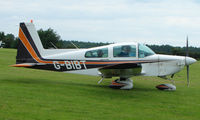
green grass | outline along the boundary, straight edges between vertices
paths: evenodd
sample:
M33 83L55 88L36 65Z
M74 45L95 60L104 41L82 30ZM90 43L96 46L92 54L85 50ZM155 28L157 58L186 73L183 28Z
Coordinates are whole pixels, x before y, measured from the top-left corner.
M0 49L0 120L78 120L95 120L99 119L106 120L104 119L113 120L167 120L198 120L200 117L200 71L200 62L193 64L190 68L190 75L191 83L189 89L186 84L186 73L185 69L174 76L175 82L176 80L177 91L171 92L157 90L155 86L161 83L169 83L168 81L155 77L133 77L135 87L131 90L115 90L108 87L110 83L111 79L106 79L102 84L98 85L97 81L101 78L92 76L80 75L38 70L11 67L9 66L15 63L16 50L10 49Z

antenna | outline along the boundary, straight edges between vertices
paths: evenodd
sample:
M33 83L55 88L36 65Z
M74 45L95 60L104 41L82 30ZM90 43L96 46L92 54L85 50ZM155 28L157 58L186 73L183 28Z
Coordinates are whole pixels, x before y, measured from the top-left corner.
M59 49L51 42L50 43L55 49Z
M76 49L80 49L71 41L70 42Z

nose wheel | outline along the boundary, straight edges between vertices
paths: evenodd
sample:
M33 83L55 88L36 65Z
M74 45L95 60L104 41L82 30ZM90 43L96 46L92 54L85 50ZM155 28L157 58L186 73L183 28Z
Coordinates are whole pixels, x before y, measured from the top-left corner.
M174 80L166 77L165 75L164 77L160 77L166 80L172 81L170 82L173 84L161 84L156 86L157 89L161 90L174 91L176 90L176 88ZM173 74L171 78L173 78L174 75Z
M129 90L133 88L133 81L129 78L121 78L117 79L113 81L112 82L109 86L111 88L116 89L120 89Z

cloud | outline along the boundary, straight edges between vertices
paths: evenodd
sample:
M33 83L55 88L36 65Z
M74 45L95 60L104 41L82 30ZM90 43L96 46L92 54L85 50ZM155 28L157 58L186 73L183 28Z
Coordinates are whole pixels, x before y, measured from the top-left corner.
M200 47L199 39L200 37L199 30L200 32L200 16L199 18L200 5L198 1L192 0L119 0L83 0L64 0L54 1L42 0L44 1L37 0L29 2L22 0L5 0L7 1L0 0L1 4L0 12L1 16L0 23L0 31L4 31L7 33L13 33L17 36L18 27L15 25L22 21L29 22L32 18L38 30L40 28L46 29L50 27L54 29L61 35L62 39L69 40L73 39L86 41L105 42L112 42L133 41L151 44L169 44L179 46L185 46L185 39L186 35L189 35L191 45Z

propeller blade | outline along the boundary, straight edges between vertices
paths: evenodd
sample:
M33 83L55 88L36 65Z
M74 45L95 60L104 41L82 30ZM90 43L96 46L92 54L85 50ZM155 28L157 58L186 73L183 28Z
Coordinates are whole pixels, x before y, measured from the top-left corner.
M189 65L187 65L187 86L189 87L190 82L189 79Z
M186 57L190 56L189 55L188 42L188 37L187 35L186 42L186 52L185 63L186 65ZM189 65L185 66L187 67L187 86L189 87L190 82L189 79Z
M188 58L189 54L188 43L188 37L187 35L186 44L186 55Z

